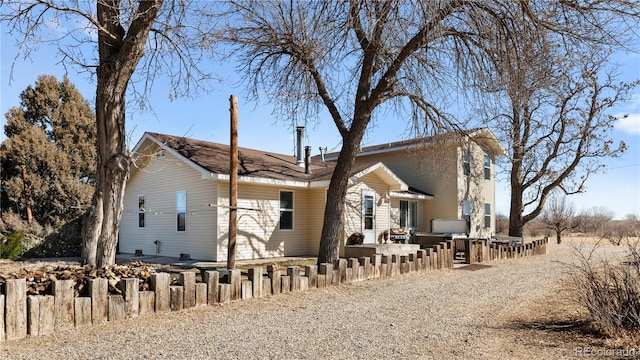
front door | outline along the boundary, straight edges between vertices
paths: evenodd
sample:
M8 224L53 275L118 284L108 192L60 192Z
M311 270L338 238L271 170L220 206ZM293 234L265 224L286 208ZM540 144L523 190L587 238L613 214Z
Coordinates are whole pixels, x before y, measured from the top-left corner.
M362 195L362 232L364 235L364 239L363 243L376 243L375 234L375 192L370 190L363 190Z

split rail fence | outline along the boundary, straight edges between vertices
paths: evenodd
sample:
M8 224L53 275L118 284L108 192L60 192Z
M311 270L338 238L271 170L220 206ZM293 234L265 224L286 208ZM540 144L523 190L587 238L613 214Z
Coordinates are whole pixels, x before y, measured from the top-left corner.
M35 336L50 334L55 331L88 326L105 322L182 310L190 307L270 296L295 291L306 291L313 288L322 288L334 285L395 276L416 271L430 271L454 267L455 246L453 241L448 241L405 255L395 255L385 256L377 254L370 257L342 258L335 262L303 267L295 266L280 268L274 265L267 265L265 274L262 267L251 268L244 276L240 270L229 270L224 273L212 270L202 271L202 282L196 282L196 273L186 271L179 274L179 285L171 285L170 273L152 273L150 291L139 291L139 278L127 278L119 280L120 295L109 294L107 279L99 278L90 280L88 296L74 297L74 280L59 280L53 282L52 295L27 295L26 279L7 279L0 297L0 341L22 339L28 335ZM480 240L468 240L465 250L467 262L471 263L546 254L547 238L523 245L511 246L493 244Z

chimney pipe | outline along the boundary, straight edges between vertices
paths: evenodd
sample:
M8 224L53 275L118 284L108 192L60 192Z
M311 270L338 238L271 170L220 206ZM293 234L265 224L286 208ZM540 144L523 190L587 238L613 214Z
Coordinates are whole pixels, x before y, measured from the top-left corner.
M326 147L322 148L324 147L319 147L319 149L322 163L323 162L325 162L325 153L327 152L327 148Z
M297 142L296 161L296 165L300 166L304 166L304 162L302 152L303 147L302 146L303 137L304 131L304 127L302 126L298 126L296 127L297 137Z
M311 173L310 167L311 165L311 146L305 146L305 159L304 163L305 169L305 173L307 174Z

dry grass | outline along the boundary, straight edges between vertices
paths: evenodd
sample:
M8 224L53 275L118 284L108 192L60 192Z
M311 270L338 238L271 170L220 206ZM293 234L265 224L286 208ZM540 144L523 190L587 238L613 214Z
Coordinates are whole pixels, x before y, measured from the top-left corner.
M640 328L633 327L622 330L611 323L612 305L620 305L622 297L627 298L631 296L633 303L627 305L633 307L631 316L637 321L638 298L630 295L638 294L638 270L631 268L632 273L619 273L620 264L628 260L628 247L614 245L610 242L599 237L573 234L563 238L562 245L551 244L551 249L562 249L571 252L571 256L562 261L566 268L563 280L557 283L549 292L552 296L531 300L531 307L521 307L527 310L515 315L512 320L515 327L530 332L532 336L581 347L588 346L610 349L619 348L637 348L640 344ZM631 275L631 282L622 283L618 278L618 291L614 294L610 292L594 293L594 273L602 271L602 265L609 266L608 275ZM627 244L637 244L638 239L627 239ZM603 283L595 285L595 290L602 289ZM635 289L621 289L628 285ZM611 278L599 280L610 282ZM594 301L594 296L599 296L598 301ZM638 261L636 252L634 261ZM615 295L617 298L607 298Z

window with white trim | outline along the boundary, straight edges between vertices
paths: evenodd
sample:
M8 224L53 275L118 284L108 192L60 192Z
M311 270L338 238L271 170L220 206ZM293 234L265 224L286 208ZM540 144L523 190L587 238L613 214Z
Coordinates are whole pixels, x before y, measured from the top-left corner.
M490 180L491 178L491 158L487 155L485 155L484 158L484 177L486 180Z
M470 201L465 199L464 201L463 199L463 219L469 221L470 221L471 211L471 205Z
M293 230L294 199L294 192L281 190L279 198L280 202L280 207L279 230Z
M182 232L186 231L186 215L187 203L186 190L176 191L176 229L178 232Z
M463 172L465 176L471 175L470 174L470 153L469 149L463 149Z
M145 197L146 196L142 195L138 197L138 227L140 228L144 228L145 226Z
M485 203L484 206L484 228L486 228L487 229L491 227L491 206L489 203Z
M400 200L400 227L405 228L412 228L414 229L418 227L417 220L418 216L417 211L417 202L415 201Z

